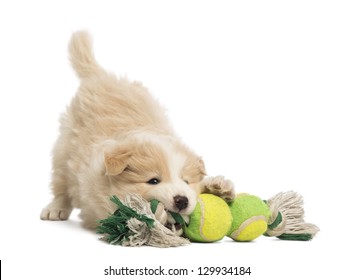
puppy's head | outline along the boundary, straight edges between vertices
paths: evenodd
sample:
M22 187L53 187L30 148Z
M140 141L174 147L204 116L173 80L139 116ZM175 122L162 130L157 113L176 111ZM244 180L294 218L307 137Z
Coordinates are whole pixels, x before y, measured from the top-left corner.
M185 214L190 214L195 207L198 193L198 184L203 178L205 174L204 162L196 155L174 138L166 136L153 137L133 138L118 144L105 153L104 159L106 172L106 176L110 176L111 193L123 196L131 193L135 193L139 194L147 200L156 199L163 203L168 210Z

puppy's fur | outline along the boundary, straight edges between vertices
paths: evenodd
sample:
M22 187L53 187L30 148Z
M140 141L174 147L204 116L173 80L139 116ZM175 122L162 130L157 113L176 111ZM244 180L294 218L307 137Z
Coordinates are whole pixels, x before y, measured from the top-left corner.
M103 69L96 61L92 53L91 40L88 33L81 31L73 34L69 47L71 62L81 81L81 85L66 112L61 119L60 135L53 150L53 161L52 188L55 199L40 213L43 220L64 220L68 218L73 208L80 208L84 226L90 228L97 227L97 221L115 210L108 198L112 195L123 197L130 193L138 193L148 200L155 198L161 201L167 209L187 215L195 208L197 194L204 191L216 193L230 199L234 196L231 182L220 177L203 179L206 174L203 162L200 157L184 145L174 133L162 107L151 96L147 90L139 83L117 78Z

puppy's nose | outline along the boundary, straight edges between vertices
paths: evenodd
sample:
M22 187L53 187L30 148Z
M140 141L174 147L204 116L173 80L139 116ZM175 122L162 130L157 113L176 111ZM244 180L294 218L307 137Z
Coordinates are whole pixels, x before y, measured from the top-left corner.
M176 205L177 209L181 211L182 210L186 208L187 208L188 204L188 198L184 196L182 196L178 195L174 197L175 207Z

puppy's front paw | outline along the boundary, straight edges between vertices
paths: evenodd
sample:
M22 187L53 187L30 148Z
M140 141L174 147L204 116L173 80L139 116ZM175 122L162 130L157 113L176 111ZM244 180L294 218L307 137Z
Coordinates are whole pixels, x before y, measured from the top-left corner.
M71 211L72 210L68 211L67 209L60 209L44 208L41 213L40 218L43 220L48 220L55 221L62 220L66 220L69 218Z
M50 221L67 220L72 212L72 208L69 201L64 197L59 197L61 196L54 198L54 200L41 211L40 218L43 220L52 220Z
M214 177L209 177L205 178L202 182L202 192L216 195L222 198L227 201L231 201L235 198L235 194L234 185L232 181L224 178L224 176L216 176Z

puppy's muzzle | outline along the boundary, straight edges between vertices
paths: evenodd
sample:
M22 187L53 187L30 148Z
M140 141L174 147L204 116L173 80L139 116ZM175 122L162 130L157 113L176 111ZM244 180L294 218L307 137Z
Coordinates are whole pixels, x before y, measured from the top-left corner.
M188 198L184 196L182 196L178 195L174 197L174 201L176 208L180 211L188 207L188 202L189 204Z

